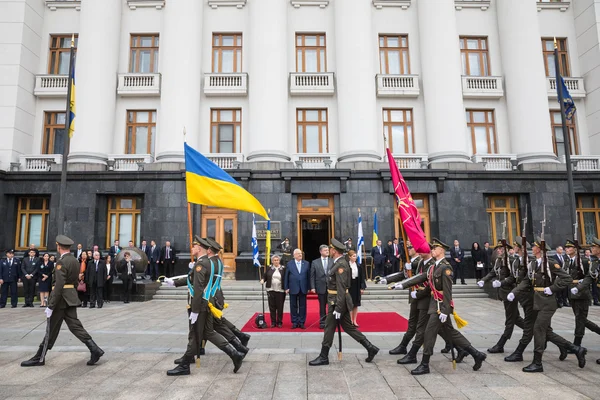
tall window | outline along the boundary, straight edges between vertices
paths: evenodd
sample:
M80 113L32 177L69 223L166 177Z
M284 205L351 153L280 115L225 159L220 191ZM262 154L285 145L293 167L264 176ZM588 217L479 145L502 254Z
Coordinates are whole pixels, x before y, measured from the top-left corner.
M142 197L108 197L108 218L107 237L106 248L110 247L115 240L119 240L122 244L132 240L136 243L141 243L140 236L141 215L142 201Z
M556 77L554 54L554 38L543 38L542 40L543 54L546 76L551 77ZM559 60L559 64L561 75L569 77L570 73L567 43L567 38L557 38L557 43Z
M487 76L491 75L487 42L487 38L483 37L460 37L460 44L462 63L462 74L466 76Z
M379 35L380 67L380 74L410 74L410 64L408 42L408 35Z
M296 34L296 72L327 72L326 59L326 38L325 34Z
M412 109L383 109L383 115L384 135L391 149L394 154L405 154L414 153L414 143L413 126Z
M69 65L69 60L71 41L72 35L52 35L50 39L50 46L49 51L50 53L48 69L48 74L59 75L68 75ZM77 47L78 39L78 35L75 35L75 50Z
M518 202L516 196L490 196L486 198L487 204L487 212L489 220L489 226L488 237L490 237L492 243L496 243L501 239L506 239L509 244L513 242L516 238L520 236L520 223L518 206ZM506 219L506 225L505 238L502 237L503 229L503 224Z
M467 126L471 134L471 138L473 154L496 154L498 150L497 145L494 114L494 110L466 110L466 114Z
M47 247L47 233L49 209L49 199L42 197L23 197L18 199L18 206L16 240L16 248L20 249L24 249L33 243L37 248L44 249Z
M130 63L129 72L134 73L158 73L159 34L148 34L146 35L131 35L130 52Z
M554 152L559 158L565 156L564 137L562 127L562 123L560 109L555 111L550 111L553 144ZM574 119L570 120L567 120L567 129L570 135L570 155L578 155L578 141L576 127Z
M297 149L298 153L328 153L328 134L327 109L297 109Z
M583 195L578 197L577 202L577 210L579 221L580 236L582 239L582 245L591 245L593 237L600 237L600 195Z
M211 109L211 153L241 153L241 109Z
M65 121L66 117L65 112L45 112L44 117L44 130L41 154L63 154L65 139Z
M242 72L242 33L236 34L213 34L213 60L212 73L229 73Z
M156 110L144 111L133 111L129 110L128 112L126 134L126 154L154 154L154 141L156 129Z
M425 236L428 242L430 240L430 214L429 199L429 195L425 194L412 194L413 200L419 212L421 219L421 227ZM395 224L395 237L401 237L402 233L402 226L396 203L395 196L393 200L394 204Z

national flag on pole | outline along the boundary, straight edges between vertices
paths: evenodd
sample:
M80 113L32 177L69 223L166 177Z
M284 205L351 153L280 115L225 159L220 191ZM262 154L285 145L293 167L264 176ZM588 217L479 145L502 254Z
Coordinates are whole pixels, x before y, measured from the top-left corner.
M372 241L372 246L375 247L377 246L378 236L378 226L377 215L377 211L375 211L374 216L373 236Z
M392 154L388 148L386 150L398 208L401 222L410 242L418 253L427 253L431 251L425 235L421 227L421 219L420 214L413 200L407 185L402 176L396 164Z
M257 267L260 267L259 256L259 251L258 247L257 234L254 213L253 216L253 220L252 237L251 242L253 253L253 265Z
M268 210L268 215L267 226L266 237L265 254L265 258L266 266L269 266L270 264L271 241L271 227L270 214L270 210Z
M74 123L76 114L75 95L76 90L75 85L75 58L73 58L70 69L70 92L69 109L68 111L70 115L70 120L69 118L70 123L68 133L70 138L72 138L75 130L75 125Z
M557 95L559 90L562 92L563 102L565 112L565 116L567 120L571 120L576 110L576 106L575 105L572 97L569 92L567 88L563 77L561 76L559 71L557 71Z
M357 261L360 266L362 259L362 253L364 245L364 240L362 224L362 218L361 213L359 208L358 213L358 235L356 251L357 251Z

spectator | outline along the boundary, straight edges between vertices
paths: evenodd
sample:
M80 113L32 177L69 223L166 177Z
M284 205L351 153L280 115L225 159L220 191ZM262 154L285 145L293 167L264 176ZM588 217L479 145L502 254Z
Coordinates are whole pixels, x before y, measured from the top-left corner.
M54 268L54 263L50 260L50 256L48 253L44 253L40 264L39 271L39 285L38 287L39 291L39 295L41 304L40 307L47 307L48 303L49 292L51 291L52 281L52 272Z
M312 261L310 272L311 293L316 293L318 297L320 318L319 323L320 329L324 329L325 325L325 321L327 314L327 278L329 270L333 264L333 260L329 256L329 247L326 245L320 245L319 250L321 257Z
M31 250L33 250L35 252L34 256L35 258L39 258L39 251L36 247L35 244L31 243L29 246L28 250L25 251L23 255L23 259L27 258L29 255Z
M374 268L374 272L375 276L384 277L384 264L386 261L387 257L386 253L382 247L382 241L377 239L376 246L371 251L371 255L373 260Z
M302 259L302 251L296 248L293 252L294 260L289 261L285 271L284 286L286 293L290 293L290 309L292 329L300 328L305 330L306 312L306 301L310 283L310 266L307 261Z
M361 306L361 297L366 288L366 284L362 265L357 264L357 253L354 251L348 251L349 259L349 264L351 271L351 284L349 288L349 293L352 299L353 307L351 314L351 320L354 326L358 327L357 321L358 307Z
M569 270L568 263L567 264L568 257L564 254L564 250L562 246L556 246L556 253L554 257L563 270L565 270L568 274ZM562 306L571 307L568 299L569 287L566 288L561 290L556 291L556 299L558 307L562 309Z
M79 281L77 289L79 300L82 302L81 307L87 307L88 303L89 294L87 288L86 278L86 274L88 259L87 252L83 251L81 254L80 267L79 277Z
M73 251L73 254L78 261L81 262L81 254L83 251L83 247L81 243L80 243L78 244L77 245L77 249Z
M10 289L11 303L11 307L16 309L18 302L17 283L20 282L19 275L21 267L20 261L14 257L14 250L11 249L6 251L6 258L0 261L0 283L1 289L0 304L0 308L5 308L9 291Z
M119 246L119 240L115 240L114 243L114 245L109 249L109 253L108 253L114 260L115 256L123 249Z
M92 251L92 255L96 252L98 252L100 254L100 258L102 261L103 257L102 253L99 249L99 246L98 245L94 245Z
M121 279L123 283L124 293L124 303L129 303L131 292L136 280L136 276L135 267L131 259L130 253L127 250L124 254L124 259L120 263L118 269L119 274Z
M493 248L490 247L490 243L488 241L484 242L484 261L485 259L484 268L484 276L488 274L492 267L493 252Z
M36 250L30 248L29 252L29 256L23 259L22 263L21 268L23 279L23 285L24 291L25 303L22 307L33 307L33 301L35 294L36 283L38 275L38 271L40 262L39 258L35 256Z
M485 262L485 258L486 258L484 250L480 248L479 243L477 242L473 242L471 250L471 256L474 264L475 270L475 276L478 282L483 278L483 274Z
M158 279L159 273L158 267L160 260L160 247L155 244L157 243L153 240L151 240L150 256L149 260L150 262L149 266L150 268L150 272L151 280L155 281Z
M272 264L271 268L266 272L260 283L265 285L267 289L268 300L271 322L271 328L282 328L284 303L285 301L286 294L284 290L283 282L285 275L285 267L280 265L280 255L273 255L271 258Z
M389 259L392 265L391 273L395 273L400 271L400 266L402 251L397 238L394 238L390 247L390 254Z
M104 261L105 261L107 277L104 285L104 289L103 298L105 302L110 303L111 298L112 294L112 287L114 279L116 272L116 268L114 264L110 255L107 255Z
M97 303L99 309L103 307L103 294L104 286L107 276L106 265L104 261L100 260L100 255L98 251L93 254L93 259L88 264L86 273L87 273L88 288L90 299L90 303L89 308L95 308Z
M128 245L128 247L135 247L134 244L133 240L129 240Z
M172 247L170 241L166 241L165 246L161 251L160 261L163 266L164 272L165 277L172 277L174 274L174 270L176 259L176 250Z
M147 266L144 272L144 274L149 276L150 274L150 263L151 253L150 246L147 245L147 241L146 240L142 240L142 244L139 248L146 256L148 261L147 262Z
M450 256L451 258L450 263L453 269L453 282L455 285L459 275L461 279L461 284L466 285L465 279L465 275L463 262L464 258L464 251L460 247L459 240L454 240L454 246L450 250Z
M88 261L93 259L93 254L92 250L86 250L87 255L87 259Z
M50 261L54 264L56 264L56 257L53 253L52 255L50 255L49 261Z

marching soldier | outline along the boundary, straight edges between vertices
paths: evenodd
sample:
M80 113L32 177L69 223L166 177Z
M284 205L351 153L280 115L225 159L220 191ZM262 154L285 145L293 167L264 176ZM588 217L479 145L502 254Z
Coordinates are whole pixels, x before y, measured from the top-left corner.
M597 285L598 288L600 288L600 281L599 277L600 269L600 239L594 237L592 241L591 248L591 252L595 259L592 259L591 264L590 270L590 274L593 280L593 285ZM597 359L595 363L600 364L600 359Z
M334 259L334 263L328 274L327 281L329 311L325 321L324 336L320 355L315 359L309 362L310 366L329 365L328 354L333 342L337 321L339 320L345 332L362 345L363 345L369 354L365 361L370 363L379 351L358 329L352 322L350 316L350 312L353 308L351 298L348 292L351 282L351 273L349 265L344 256L345 245L336 239L332 237L330 248L330 256Z
M511 261L505 252L513 248L507 244L505 249L502 241L498 241L497 245L494 249L497 253L494 266L490 272L481 280L477 282L478 286L482 288L485 282L492 280L492 287L498 289L499 298L503 303L505 311L505 329L498 342L492 347L486 350L490 353L503 353L505 343L511 338L515 325L524 330L524 321L519 314L518 303L507 300L507 295L516 287L513 277L513 271L511 268Z
M425 332L423 357L420 365L415 369L411 371L411 375L421 375L430 373L429 361L434 349L436 338L439 333L443 333L446 339L454 346L465 351L472 356L475 362L473 370L479 370L487 356L475 349L467 339L452 326L449 316L454 313L454 304L452 298L452 268L445 258L445 252L450 247L437 239L433 239L431 244L434 261L428 268L426 273L422 273L402 282L396 284L397 288L401 289L424 283L431 289L431 294L428 313L429 317Z
M30 359L21 363L22 367L40 366L45 365L45 351L52 349L60 331L63 320L71 332L88 347L92 356L86 365L95 365L105 352L98 347L81 323L77 316L77 308L81 305L75 288L79 280L79 263L70 251L70 247L75 243L65 235L57 235L56 240L57 250L59 257L53 275L54 283L45 313L48 319L49 328L47 334L35 355Z
M574 352L578 359L578 364L581 369L585 366L585 355L587 350L582 347L576 346L554 333L551 327L551 320L558 306L554 294L567 287L571 281L570 276L557 263L551 262L545 257L545 252L550 248L544 247L545 251L542 251L542 245L540 241L533 242L532 252L536 260L529 264L527 276L521 281L519 285L508 294L507 300L511 302L518 296L533 290L533 307L535 318L533 331L534 335L534 361L528 366L523 368L523 372L543 372L542 357L546 344L547 339L560 347ZM561 350L561 361L563 356L563 352Z

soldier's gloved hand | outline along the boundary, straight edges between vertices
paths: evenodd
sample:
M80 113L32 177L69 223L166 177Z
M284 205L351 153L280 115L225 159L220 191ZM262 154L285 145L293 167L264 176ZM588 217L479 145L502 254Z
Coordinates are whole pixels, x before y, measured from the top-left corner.
M401 282L396 283L393 287L393 289L401 289L399 290L403 289L403 286Z
M548 295L552 295L552 291L551 291L550 287L546 287L545 289L544 287L544 294Z
M439 316L440 321L443 323L445 323L447 319L448 316L446 314L442 313L440 313Z
M53 310L48 308L48 306L45 310L46 317L49 318L50 318L53 312Z
M571 292L573 295L577 295L578 291L579 290L575 287L574 286L571 290Z
M416 299L417 297L417 293L416 291L412 291L411 294L410 294L413 299Z
M408 271L412 269L411 263L407 263L409 262L405 263L405 271L406 269Z
M194 262L191 262L188 264L188 268L191 269L194 267Z
M169 278L165 278L163 283L167 286L172 287L174 287L175 286L174 281L173 279Z
M507 297L507 301L512 302L515 298L514 292L513 294L512 292L508 294Z
M484 284L484 281L481 280L477 282L477 285L481 288L483 288Z
M193 325L194 323L195 325L196 320L197 322L198 316L200 314L192 312L191 311L189 319Z
M501 286L501 282L497 280L493 281L492 284L493 288L500 288Z
M376 283L379 284L383 284L383 285L387 284L387 280L384 278L380 278L378 282Z
M341 314L340 312L334 311L333 314L336 320L341 318Z

